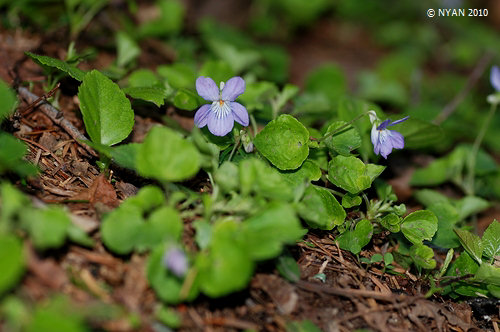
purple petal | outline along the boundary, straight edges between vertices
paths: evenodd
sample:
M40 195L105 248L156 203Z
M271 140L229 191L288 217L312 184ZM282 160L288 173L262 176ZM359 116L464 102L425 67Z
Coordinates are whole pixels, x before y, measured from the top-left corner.
M490 81L492 85L496 91L500 91L500 68L497 66L493 66L490 73Z
M390 123L390 119L387 119L381 123L377 128L378 130L382 130L386 128L389 124Z
M236 76L228 80L222 90L222 94L221 95L223 100L229 101L233 101L240 95L245 91L245 81L240 77Z
M244 126L248 126L249 124L249 118L248 113L245 107L239 103L237 102L230 102L230 106L233 113L234 119L234 120Z
M392 147L396 149L403 149L404 147L404 138L402 134L396 131L391 130L390 133L390 137L389 139L392 143Z
M194 117L194 121L195 125L199 128L202 128L207 125L208 120L208 116L210 112L211 106L210 104L205 104L200 107L196 113Z
M230 112L224 116L218 117L215 112L210 112L208 116L208 128L210 132L216 136L224 136L229 133L232 129L234 125L234 119L233 114L234 113Z
M209 77L205 77L201 76L197 78L196 83L196 89L199 95L206 100L210 101L214 101L219 100L219 90L217 86L213 80Z
M395 121L388 125L391 126L392 126L400 123L405 121L410 117L408 116L405 117L399 120Z
M164 266L168 269L175 275L179 277L183 277L186 273L188 268L188 262L185 253L181 250L177 248L169 248L164 255L163 262Z

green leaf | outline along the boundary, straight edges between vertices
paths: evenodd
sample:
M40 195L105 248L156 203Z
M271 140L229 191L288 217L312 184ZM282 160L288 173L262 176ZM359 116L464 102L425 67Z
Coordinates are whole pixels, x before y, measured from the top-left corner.
M157 37L166 36L178 33L182 30L184 21L185 11L183 3L178 0L163 0L155 2L159 10L155 8L155 12L159 11L160 17L149 21L139 26L139 35L142 37L153 36Z
M249 112L256 110L261 112L268 108L270 114L271 112L269 102L274 97L278 94L278 89L275 83L264 81L260 81L262 82L247 83L245 92L238 98L246 107Z
M364 219L356 224L354 231L349 230L337 237L336 241L337 240L340 248L351 251L354 255L360 253L361 249L370 242L373 234L373 226L369 220Z
M177 329L182 326L182 317L175 309L169 308L163 305L160 305L155 311L155 318L160 322L168 327L173 329Z
M479 267L479 264L469 255L467 251L460 253L460 256L452 264L446 275L453 276L464 276L468 274L475 274Z
M488 227L484 232L482 239L482 243L484 248L483 254L488 258L492 259L496 256L500 255L500 223L495 219Z
M346 92L347 86L345 77L340 67L334 64L325 64L316 68L307 75L305 86L305 91L312 93L319 93L328 97L333 103L337 100L339 96L344 94Z
M343 224L346 216L346 212L331 193L327 190L323 188L312 185L306 189L303 199L298 205L297 210L301 218L302 218L307 222L310 227L328 230L332 230L335 226Z
M411 242L416 245L418 244L422 244L423 240L426 240L430 241L436 232L438 225L438 219L434 213L430 211L424 210L420 210L410 214L404 218L401 224L401 230L405 237Z
M236 75L234 73L231 66L227 62L220 60L207 60L202 66L199 72L199 76L203 76L212 78L217 85L221 82L225 82L229 79Z
M191 90L190 89L180 88L176 93L174 97L174 101L173 102L175 107L179 108L179 109L191 111L199 107L199 99L198 95Z
M101 235L103 243L112 251L118 254L127 254L132 251L136 243L136 239L141 230L143 222L142 212L140 208L131 204L121 204L123 205L114 210L103 219L101 226Z
M0 79L0 125L2 121L12 113L17 102L16 96L13 90L9 87L7 83Z
M105 145L112 145L120 142L128 136L132 130L134 122L134 113L127 98L122 90L108 78L95 69L83 77L83 82L80 86L78 95L80 102L80 106L86 129L92 141Z
M27 212L28 223L29 225L29 232L35 247L39 249L60 248L64 243L67 235L67 231L71 224L71 221L65 211L57 207L53 207L43 210L34 210Z
M480 264L479 268L476 272L474 277L473 280L493 285L498 286L500 287L500 268L491 265L483 262L484 263Z
M148 69L139 69L132 72L129 76L127 80L128 82L128 86L133 88L140 87L159 87L164 84L159 80L154 72Z
M137 161L137 156L139 152L141 145L140 143L128 143L130 144L125 144L114 147L110 150L110 155L114 162L120 166L126 168L134 170L136 169Z
M275 100L275 107L277 110L281 110L286 104L286 103L294 97L299 92L299 88L295 85L287 83L283 88L281 92L278 93Z
M361 138L358 132L353 126L349 125L349 126L345 128L339 132L328 138L324 140L325 145L332 151L344 156L349 156L351 152L361 146ZM325 133L325 137L339 128L346 125L348 123L344 121L336 121L330 125Z
M216 171L215 176L214 174L216 183L220 186L223 192L227 193L234 190L235 192L239 187L239 171L238 166L231 162L225 161Z
M286 325L286 331L289 332L321 332L321 328L320 330L314 323L309 320L304 320L300 322L288 322Z
M195 87L196 73L192 67L183 63L177 62L170 65L163 65L158 67L157 70L158 74L166 79L169 85L176 89L185 88L189 89Z
M438 276L437 274L437 278L441 278L446 272L452 259L453 259L454 253L453 247L452 249L451 247L448 251L445 259L442 266L441 267Z
M434 269L436 266L436 262L434 259L434 251L429 247L425 245L421 244L414 244L410 249L410 256L413 260L417 266L426 269Z
M269 166L264 161L254 158L249 158L240 162L239 167L240 190L243 196L252 193L257 195L275 200L289 201L293 199L294 195L293 191L291 187L275 168Z
M117 52L117 64L119 67L123 67L127 65L134 60L140 55L141 51L140 47L137 44L129 35L123 32L119 31L116 36Z
M291 170L299 168L309 154L309 149L308 145L309 137L309 133L305 127L296 119L289 115L281 115L276 119L268 123L264 129L258 133L254 140L254 144L260 153L270 161L273 165L282 170Z
M88 247L93 247L94 243L93 239L86 234L84 230L77 226L73 224L71 224L67 229L67 235L70 240L75 243Z
M433 244L442 248L455 248L459 246L460 242L457 236L453 231L460 219L457 209L449 203L436 203L429 206L428 210L433 212L437 216L438 220L438 226L437 231L432 241Z
M341 203L344 208L350 208L355 206L359 206L362 202L362 200L361 196L349 194L350 193L346 193L342 198L342 203Z
M492 205L488 201L476 196L467 196L457 201L456 205L459 215L459 219L462 220L472 215L480 212L486 209Z
M211 297L218 297L241 289L245 287L250 279L254 268L254 264L248 255L252 252L241 247L241 243L238 238L240 233L239 226L235 221L228 220L226 221L219 221L214 224L212 239L209 253L199 255L195 264L199 271L198 275L199 279L200 289L207 295Z
M298 169L294 170L284 171L280 171L283 178L290 184L294 187L296 187L304 183L308 183L311 181L318 181L321 176L321 171L318 165L310 160L306 160Z
M0 268L2 272L0 275L0 296L11 288L17 283L24 272L25 262L22 243L19 239L12 235L6 234L0 234Z
M365 165L361 160L353 156L346 157L341 155L338 155L331 160L328 165L328 179L335 185L345 190L354 195L355 195L361 191L367 189L371 186L372 182L386 167L372 164Z
M411 185L420 186L431 186L440 184L446 182L450 177L450 170L448 166L449 164L448 160L444 159L437 159L432 162L426 167L417 169L413 174L410 183Z
M402 221L400 217L394 213L389 213L381 219L379 221L382 226L393 233L396 233L400 231L400 225Z
M50 301L48 305L38 305L27 325L24 331L29 332L86 332L90 331L86 327L83 321L82 314L76 311L67 298L59 297Z
M384 263L387 266L391 264L393 261L394 263L394 258L392 254L393 253L388 252L384 254L384 259L383 257Z
M282 276L289 281L296 282L300 280L300 268L298 264L294 258L289 254L282 254L277 258L276 263L276 267L281 276Z
M23 158L29 150L25 144L8 133L0 132L0 175L9 172L17 173L19 176L24 177L31 175L35 175L37 172L37 168L31 164L23 160Z
M198 171L200 167L200 155L192 142L186 140L179 134L171 129L164 127L154 127L149 132L139 149L137 163L137 169L142 176L149 177L164 181L180 181L185 180L195 175Z
M281 252L282 248L285 244L292 244L301 239L306 232L306 230L302 228L299 220L295 215L294 209L290 205L275 202L260 210L253 216L243 222L240 235L244 243L245 249L254 260L263 260L275 257Z
M439 143L443 136L443 131L440 126L435 125L429 122L414 118L411 117L406 121L404 126L400 126L397 130L404 136L405 140L405 148L411 149L415 149L430 146L434 144Z
M459 229L453 229L459 238L460 242L464 248L469 254L473 258L480 264L482 263L483 244L480 238L476 235L468 231Z
M428 207L434 204L438 203L451 204L451 200L446 196L434 190L428 189L423 189L415 192L415 198L421 203L425 206Z
M135 246L140 252L152 248L166 240L179 241L182 234L183 226L179 213L174 209L168 206L162 206L152 212L146 222L142 222L142 225L134 240Z
M150 102L154 103L155 105L159 107L163 105L165 101L165 98L167 98L167 94L165 89L160 87L147 87L132 87L124 88L123 90L126 94L135 99L139 99Z
M163 263L163 259L166 249L166 245L158 245L151 253L147 262L146 271L148 281L158 297L163 301L168 303L175 304L183 300L180 297L180 292L182 287L183 281L170 273ZM192 287L189 293L188 299L193 299L197 294L197 287Z
M86 74L85 72L76 67L71 65L64 61L46 56L41 55L37 55L30 52L25 52L25 54L32 58L36 62L42 65L59 69L59 70L64 72L73 78L79 81L83 81Z

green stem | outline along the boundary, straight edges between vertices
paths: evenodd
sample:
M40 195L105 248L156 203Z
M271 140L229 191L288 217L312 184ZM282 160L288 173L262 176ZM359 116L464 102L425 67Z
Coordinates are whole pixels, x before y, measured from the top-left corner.
M342 197L345 195L343 194L342 193L332 189L324 187L324 189L328 190L328 191L337 196Z
M228 161L231 161L234 154L238 147L239 147L241 139L240 141L239 139L237 143L236 141L231 152L228 158Z
M470 195L474 195L475 190L474 186L476 161L478 152L483 139L492 120L497 108L497 104L495 103L491 105L489 113L488 113L485 121L482 126L480 131L474 142L471 152L467 161L468 171L465 184L465 190L466 194Z
M359 115L350 121L338 128L319 139L318 141L321 142L330 137L338 133L347 128L351 125L356 121L360 119L364 116L368 114L370 112L366 112Z
M250 121L252 125L253 129L254 139L255 137L256 136L258 132L258 128L256 120L253 114L250 114Z

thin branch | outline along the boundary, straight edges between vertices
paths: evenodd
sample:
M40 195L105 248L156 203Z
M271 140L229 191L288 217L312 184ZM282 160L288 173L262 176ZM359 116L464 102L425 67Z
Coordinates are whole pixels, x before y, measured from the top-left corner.
M54 123L58 125L66 131L73 139L93 156L97 156L96 152L89 146L82 142L89 139L82 134L81 134L75 126L70 122L63 117L63 113L55 108L47 102L43 101L39 106L40 110L51 119ZM25 87L20 87L18 90L18 94L29 104L33 104L41 98L32 93Z

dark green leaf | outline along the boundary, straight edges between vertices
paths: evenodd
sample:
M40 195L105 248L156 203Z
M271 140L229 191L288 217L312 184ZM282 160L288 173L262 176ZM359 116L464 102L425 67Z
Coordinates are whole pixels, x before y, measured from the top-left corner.
M473 258L480 264L483 262L481 258L483 253L483 244L480 238L476 235L468 231L459 229L453 229L459 238L460 242L464 248L469 254Z
M24 272L25 261L22 242L13 235L5 234L0 234L0 268L2 272L0 275L0 296L16 284Z
M433 250L429 247L422 244L414 244L410 249L410 255L413 260L417 266L426 269L434 269L436 266L436 262L434 259L434 254Z
M354 231L349 230L337 237L340 248L351 251L354 254L358 254L364 246L368 244L372 238L373 232L373 226L369 220L364 219L356 224Z
M64 72L69 75L73 78L79 81L83 81L84 77L86 73L78 68L71 65L64 61L46 56L41 55L37 55L30 52L26 52L26 54L40 64L46 66L56 68Z
M145 87L132 87L124 88L123 90L126 94L135 99L139 99L150 102L154 103L155 105L159 107L163 105L166 97L167 99L167 94L165 89L160 87L149 87L143 86Z
M484 247L484 251L483 254L488 258L492 259L500 254L500 223L495 219L488 227L484 232L482 239L482 243Z
M405 237L411 242L416 245L422 243L424 239L430 241L436 232L438 225L438 219L434 213L430 211L424 210L420 210L412 213L405 217L401 225L401 230Z
M346 213L333 195L327 190L318 186L310 185L305 191L304 196L297 209L300 216L307 222L310 227L328 230L332 230L335 226L340 225L345 221Z

